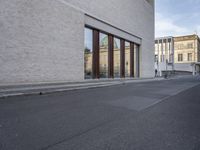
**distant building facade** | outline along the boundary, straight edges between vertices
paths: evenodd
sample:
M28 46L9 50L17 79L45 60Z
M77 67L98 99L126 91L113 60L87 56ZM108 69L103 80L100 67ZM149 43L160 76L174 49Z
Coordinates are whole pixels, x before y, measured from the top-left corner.
M169 37L157 38L155 41L155 67L158 71L159 75L162 75L162 72L168 71L185 72L195 74L199 73L200 69L200 41L198 35L185 35L187 36Z
M162 76L162 71L169 70L174 70L174 38L172 37L165 37L161 38L157 38L155 41L155 70L157 70L159 76Z

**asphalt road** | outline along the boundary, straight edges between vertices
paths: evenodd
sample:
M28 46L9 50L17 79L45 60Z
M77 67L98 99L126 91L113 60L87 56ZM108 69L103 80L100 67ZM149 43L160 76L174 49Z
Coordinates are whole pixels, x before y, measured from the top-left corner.
M170 80L141 83L131 83L100 88L63 92L45 95L23 96L0 99L0 150L200 150L200 80L196 78L186 78Z

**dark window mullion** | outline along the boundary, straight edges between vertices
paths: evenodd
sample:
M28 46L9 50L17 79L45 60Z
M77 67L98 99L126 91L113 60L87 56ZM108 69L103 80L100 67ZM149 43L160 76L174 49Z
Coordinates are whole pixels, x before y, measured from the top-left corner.
M120 42L120 74L121 78L125 78L125 40L121 39Z
M95 30L93 30L93 76L94 80L95 78L99 78L99 31Z
M134 77L134 43L131 43L130 48L130 77Z
M108 74L109 78L114 78L114 58L113 60L114 56L113 58L114 52L113 54L114 44L114 37L111 35L109 35L108 38L108 70L109 70Z

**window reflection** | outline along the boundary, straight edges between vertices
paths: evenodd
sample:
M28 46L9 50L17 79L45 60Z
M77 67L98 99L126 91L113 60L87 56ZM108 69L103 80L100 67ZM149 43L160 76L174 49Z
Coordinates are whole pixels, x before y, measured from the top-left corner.
M100 34L100 45L99 56L100 66L99 65L100 69L99 67L100 74L100 78L107 78L108 76L108 35L101 33Z
M130 42L125 42L125 77L130 77Z
M108 35L100 32L94 29L90 29L86 27L84 31L85 33L84 38L85 36L84 45L84 69L85 79L98 78L108 78L109 72L108 70L110 66L110 76L112 76L115 78L120 78L121 74L123 74L122 76L128 77L133 76L133 71L135 77L139 77L139 72L140 68L139 61L140 63L139 56L139 45L135 44L134 45L134 50L135 51L131 52L132 43L122 40L113 36L113 56L109 56L109 44L111 44L108 39ZM121 46L122 46L120 42L123 42L123 45L124 54L123 62L121 62ZM110 49L110 54L112 54L112 49ZM134 53L134 58L130 55ZM131 69L131 66L134 67L134 70ZM122 67L121 64L125 64ZM189 57L188 55L188 59L190 59ZM107 58L110 57L110 59ZM120 72L123 71L122 73Z
M137 56L136 49L136 45L134 43L134 77L137 77L137 57L136 54Z
M84 52L84 64L85 72L84 70L85 74L85 79L91 79L92 77L92 69L93 53L93 48L92 50L93 44L93 31L91 29L85 28L85 38L84 43L85 47Z
M114 38L114 50L113 55L114 53L114 59L113 57L114 61L114 76L115 78L119 78L120 76L120 39L116 38Z

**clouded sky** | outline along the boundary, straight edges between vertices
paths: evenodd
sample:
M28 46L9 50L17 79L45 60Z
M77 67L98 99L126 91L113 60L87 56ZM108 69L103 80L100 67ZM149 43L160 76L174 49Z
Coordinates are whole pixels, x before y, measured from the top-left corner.
M198 33L200 36L200 0L156 0L156 24L155 22L156 37L169 36L176 36L181 35Z

